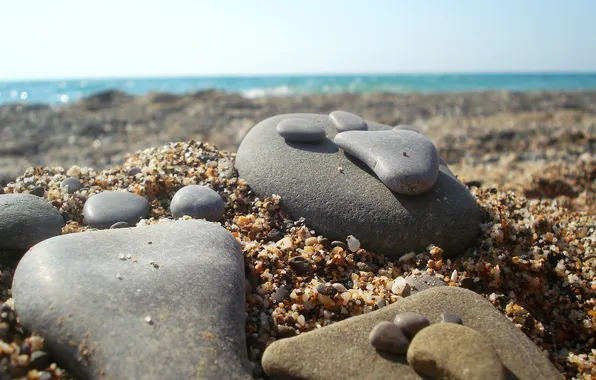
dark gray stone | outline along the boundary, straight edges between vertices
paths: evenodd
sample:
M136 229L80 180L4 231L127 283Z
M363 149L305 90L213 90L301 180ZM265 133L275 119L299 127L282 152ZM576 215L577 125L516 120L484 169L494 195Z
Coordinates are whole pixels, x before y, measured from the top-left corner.
M368 126L366 122L359 116L348 112L342 111L334 111L330 113L329 117L332 122L338 131L343 132L343 131L360 130L367 130Z
M26 253L16 269L13 284L13 294L20 321L27 331L38 331L45 339L44 346L58 363L82 379L189 379L194 378L217 379L250 379L250 371L245 344L244 263L240 246L230 233L216 224L199 220L187 220L151 225L141 228L103 230L65 235L44 241ZM89 350L87 356L82 353L82 348Z
M193 185L188 185L177 191L172 199L170 206L172 215L177 218L187 215L197 219L205 219L209 221L219 221L223 215L225 208L225 203L219 194L207 186Z
M319 126L305 119L293 118L282 120L277 126L277 133L289 142L304 143L317 143L325 140L325 131Z
M449 323L447 324L436 324L423 329L412 339L407 354L407 360L414 370L433 379L445 379L466 380L485 379L504 380L508 379L507 372L501 361L497 352L492 346L489 340L479 332L471 328Z
M39 197L44 197L45 193L45 189L39 185L32 190L28 193Z
M78 178L70 177L63 180L60 185L61 189L64 189L67 193L71 194L79 190L83 187L81 182Z
M37 196L29 194L4 194L0 196L0 249L17 250L26 250L41 241L61 234L65 222L59 211L43 199Z
M132 168L128 170L127 175L132 177L143 172L142 171L140 168Z
M47 369L51 365L51 361L49 356L47 352L41 351L34 351L30 356L30 360L29 365L30 369L34 369L40 371Z
M85 203L83 210L84 219L89 226L93 228L104 229L111 227L115 223L123 221L133 226L142 218L148 216L150 204L144 197L132 193L116 191L107 191L91 196Z
M344 241L348 235L354 235L365 249L382 253L394 258L411 251L422 251L431 243L444 248L446 257L462 254L476 239L479 233L480 214L475 201L465 186L441 163L438 176L432 188L423 194L415 196L402 195L392 191L383 184L365 164L343 152L331 141L338 132L327 115L299 114L288 114L266 119L254 127L247 133L238 150L236 163L240 177L244 178L260 198L274 194L281 196L281 207L295 219L303 217L308 226L331 240ZM318 144L288 144L276 131L277 124L287 118L305 118L322 127L329 138ZM369 131L391 130L391 127L368 121Z
M411 367L403 355L386 355L376 350L369 342L369 333L378 323L391 321L396 314L406 312L413 312L427 316L435 324L425 328L416 334L414 341L426 330L436 326L447 326L464 327L456 324L438 324L441 312L457 312L465 320L468 327L477 331L496 351L502 363L512 374L510 378L521 380L543 379L548 380L561 380L562 376L539 348L504 315L482 296L465 289L445 286L433 288L400 300L379 310L352 317L325 327L274 342L265 349L261 363L265 374L272 380L283 379L306 379L313 380L336 379L393 379L420 380L421 376ZM428 344L435 344L436 337L428 335ZM454 355L460 347L456 343L452 343ZM441 344L450 344L445 339ZM412 349L412 340L408 351Z
M411 339L421 330L426 327L430 325L430 320L425 316L417 313L411 312L403 312L405 313L400 313L395 316L393 323L400 328L409 339Z
M463 321L459 315L452 313L442 313L441 316L441 322L444 323L448 323L463 324Z
M110 225L110 229L127 228L129 228L130 227L128 223L126 222L116 222L118 223L114 223L111 227Z
M368 166L388 188L401 194L416 195L426 192L432 187L437 178L439 171L439 155L432 142L419 133L403 130L395 130L393 131L349 131L340 133L335 136L334 142L346 152L358 158Z
M369 335L369 341L372 346L379 351L395 354L402 354L406 353L409 345L408 339L401 328L390 322L385 321L377 324L371 331Z

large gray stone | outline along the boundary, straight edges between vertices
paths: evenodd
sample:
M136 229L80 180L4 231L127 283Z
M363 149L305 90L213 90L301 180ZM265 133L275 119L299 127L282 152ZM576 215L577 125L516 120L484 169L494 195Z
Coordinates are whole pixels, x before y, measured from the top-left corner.
M474 242L479 233L480 214L475 201L465 186L441 163L438 176L432 188L421 195L413 196L396 193L387 188L364 163L344 153L332 140L338 132L328 116L311 114L287 114L266 119L254 127L247 133L238 150L236 163L240 176L246 180L258 196L263 197L274 194L281 196L281 206L294 218L305 217L307 225L331 240L344 241L349 234L361 241L363 248L396 257L411 251L421 251L432 243L444 249L446 256L461 254ZM329 138L316 144L286 142L276 131L277 123L288 118L304 118L322 127ZM391 130L391 127L368 121L368 129L374 131Z
M388 188L401 194L412 195L422 194L433 186L439 172L439 155L433 143L421 134L415 132L403 130L391 130L389 131L349 131L340 133L335 136L334 142L346 152L358 158L368 166Z
M26 330L39 332L45 337L45 346L59 363L82 379L243 379L250 378L245 342L244 279L244 261L239 245L229 232L215 224L198 220L167 222L140 228L104 230L65 235L44 241L26 253L16 269L13 284L13 295L20 320Z
M220 195L208 186L193 185L189 185L183 187L175 193L170 205L172 215L177 218L187 215L193 218L200 219L204 218L209 221L218 221L222 218L225 208L225 204Z
M148 215L150 206L148 201L142 196L131 193L119 191L106 191L92 196L86 201L83 210L84 220L91 228L106 229L118 222L126 222L132 226L136 225L139 220Z
M307 380L340 379L393 379L416 380L421 378L408 363L405 355L385 355L378 352L368 343L369 333L378 323L392 320L398 313L413 312L427 316L432 323L440 323L440 313L446 312L457 313L465 320L466 326L479 332L494 348L510 374L520 380L549 379L561 380L562 376L538 347L505 316L480 295L466 289L445 286L430 289L416 294L376 311L347 319L341 322L297 336L275 341L265 350L262 361L263 370L272 379L302 379Z
M59 211L42 198L29 194L4 194L0 196L0 249L17 250L26 250L41 241L61 234L61 230L65 223L64 219Z

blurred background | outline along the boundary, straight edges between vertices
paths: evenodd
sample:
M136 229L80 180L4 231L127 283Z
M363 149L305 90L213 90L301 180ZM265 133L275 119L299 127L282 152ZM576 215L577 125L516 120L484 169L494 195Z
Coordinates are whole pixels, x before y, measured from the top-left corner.
M103 168L121 164L129 152L173 141L203 140L233 153L250 127L267 117L290 112L328 113L339 108L388 125L408 124L430 137L460 176L520 191L530 196L566 196L573 201L593 185L594 174L586 160L594 158L596 111L596 2L589 0L566 2L551 0L458 1L432 0L423 2L382 0L360 1L228 1L214 2L183 0L161 1L106 0L99 2L29 0L3 3L0 9L0 29L4 37L0 47L0 181L14 178L27 167L51 165Z

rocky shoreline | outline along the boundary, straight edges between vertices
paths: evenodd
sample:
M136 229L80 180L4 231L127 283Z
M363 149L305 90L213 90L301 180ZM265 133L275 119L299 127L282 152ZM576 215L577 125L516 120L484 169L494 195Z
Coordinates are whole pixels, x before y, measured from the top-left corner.
M83 216L87 198L108 191L126 191L146 199L150 206L140 225L166 228L173 218L168 209L175 193L186 185L198 184L216 190L226 205L221 225L241 244L245 274L246 345L253 375L260 376L263 353L274 342L296 335L309 353L306 360L325 358L341 367L341 357L332 356L335 350L318 352L306 332L316 330L321 339L329 339L325 325L337 325L334 331L342 331L341 322L360 315L364 324L371 325L375 310L399 306L402 298L434 319L454 305L444 304L441 311L427 309L417 295L408 296L405 288L422 286L418 278L426 276L447 286L472 290L510 322L543 352L566 378L590 378L595 375L596 286L594 279L596 232L596 93L500 93L421 95L315 96L248 100L232 94L205 92L186 96L154 95L135 99L118 93L102 94L61 109L13 105L0 108L1 133L16 136L12 143L2 145L2 158L13 170L19 161L17 153L49 166L55 159L61 166L29 167L1 188L1 193L31 193L43 198L64 216L63 237L90 230ZM432 245L394 260L364 249L349 249L350 242L331 242L299 218L292 219L281 209L278 197L258 198L233 166L237 156L196 140L203 139L234 151L247 130L262 119L286 112L326 113L340 108L391 126L407 122L430 138L449 167L468 188L482 214L481 235L466 254L458 258L443 257L443 249ZM15 318L10 290L15 267L23 251L2 250L2 335L0 367L14 377L27 376L31 379L72 378L53 362L66 363L54 350L51 357L44 350L42 337L23 331ZM54 125L55 138L28 145L22 142L43 132L41 125ZM283 361L269 359L279 371L291 360L301 360L290 343ZM472 311L461 309L459 314L478 331L485 327ZM70 176L79 180L82 188L72 191L60 185ZM122 272L113 277L116 283L131 274ZM147 128L164 132L150 137ZM123 266L133 259L124 257ZM511 354L509 365L516 365ZM297 369L302 363L289 364ZM324 345L334 348L331 340Z

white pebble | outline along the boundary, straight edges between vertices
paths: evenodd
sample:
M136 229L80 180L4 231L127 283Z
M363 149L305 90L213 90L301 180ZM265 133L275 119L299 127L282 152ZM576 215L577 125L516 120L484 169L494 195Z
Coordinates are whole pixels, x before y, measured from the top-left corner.
M119 274L121 273L117 273L116 276L116 277L121 280L124 278Z
M306 320L305 322L305 317L302 315L301 315L297 318L297 322L302 326L305 326Z
M410 286L403 277L399 276L401 277L397 277L394 281L391 289L394 294L399 295L403 295L408 293Z
M145 322L149 324L152 324L153 322L151 317L150 316L146 316L144 319Z
M360 247L360 241L353 236L354 235L349 235L346 240L347 240L347 244L350 251L352 252L356 252Z
M458 278L458 274L457 270L454 270L451 275L451 281L453 282L457 282Z

